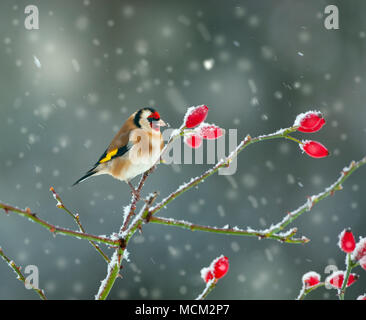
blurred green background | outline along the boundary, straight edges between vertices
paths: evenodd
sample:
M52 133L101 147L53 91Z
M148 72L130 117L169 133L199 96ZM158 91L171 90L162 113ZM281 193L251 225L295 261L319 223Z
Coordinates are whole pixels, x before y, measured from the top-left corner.
M239 137L269 133L292 124L297 114L314 109L324 112L327 124L319 133L295 135L300 138L321 141L333 154L326 159L314 159L302 154L297 145L283 140L264 142L250 147L239 156L237 173L232 176L213 176L169 205L160 215L208 225L265 228L282 219L283 215L304 203L307 196L318 193L336 180L342 167L366 155L365 97L366 2L362 1L234 1L230 0L200 1L104 1L100 0L66 1L31 1L39 8L40 29L29 31L24 28L24 9L29 1L2 0L0 14L0 120L0 201L23 208L29 207L44 219L60 226L75 228L73 220L56 207L48 188L53 185L68 207L79 214L87 232L99 235L110 235L121 226L123 207L129 203L130 191L128 186L107 176L96 177L74 188L70 187L98 158L126 118L142 106L154 106L172 127L180 126L186 107L205 103L210 109L208 119L226 129L237 128ZM360 169L334 197L324 200L294 223L311 242L305 245L282 244L277 241L194 232L155 225L144 225L142 234L135 237L128 248L131 262L124 263L123 278L117 280L110 299L193 299L202 291L204 284L200 277L200 269L222 253L230 258L230 271L208 298L215 299L295 299L300 291L302 274L311 270L324 274L327 264L343 268L345 257L337 246L338 234L346 227L351 227L356 236L366 236L365 195L366 169ZM40 284L49 299L93 299L106 273L106 265L88 242L61 236L54 237L48 231L16 215L0 213L0 247L22 267L31 264L39 266ZM207 169L208 165L161 165L146 184L144 194L158 189L163 198L185 181ZM5 263L0 262L0 299L37 299L35 292L25 289ZM324 8L329 4L339 5L340 30L324 29ZM360 280L347 291L346 298L353 299L365 292L366 273L359 268ZM335 290L319 289L308 298L335 299ZM206 59L214 62L211 69L204 66ZM34 56L40 61L42 67L37 67Z

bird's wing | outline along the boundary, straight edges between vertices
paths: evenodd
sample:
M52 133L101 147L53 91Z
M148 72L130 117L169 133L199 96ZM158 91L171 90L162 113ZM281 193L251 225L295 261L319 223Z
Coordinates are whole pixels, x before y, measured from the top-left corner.
M130 143L120 148L116 148L109 151L108 152L108 148L99 159L97 163L95 164L96 166L100 164L105 163L112 160L112 159L123 156L131 147Z
M133 126L131 126L132 121L129 118L124 124L119 131L112 140L109 146L102 155L99 159L95 166L110 161L115 158L120 157L124 155L129 151L133 144L129 140L130 134L133 129Z

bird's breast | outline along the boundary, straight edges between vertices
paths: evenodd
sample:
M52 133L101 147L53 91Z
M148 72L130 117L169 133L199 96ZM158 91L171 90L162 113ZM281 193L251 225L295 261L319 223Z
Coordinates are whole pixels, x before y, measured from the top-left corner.
M111 170L111 174L116 178L120 180L126 181L131 179L143 173L148 170L158 161L161 154L161 150L162 142L161 134L148 134L146 140L146 136L142 138L135 142L125 156L120 158L116 158L112 165Z

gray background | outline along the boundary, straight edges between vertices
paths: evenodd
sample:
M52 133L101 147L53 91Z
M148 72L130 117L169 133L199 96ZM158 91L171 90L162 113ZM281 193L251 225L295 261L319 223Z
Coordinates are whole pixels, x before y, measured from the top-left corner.
M0 199L9 204L30 208L46 220L61 226L76 228L68 215L57 209L48 188L54 186L70 209L78 212L87 231L99 235L116 232L121 224L123 206L129 203L129 186L106 176L94 178L75 188L69 188L98 158L127 116L142 106L156 107L164 119L174 127L179 126L185 110L192 105L207 104L210 109L208 120L226 128L237 128L239 137L269 133L292 124L297 114L314 108L324 112L328 124L314 135L296 134L299 138L319 140L328 147L333 156L323 159L314 159L302 154L295 143L280 140L255 144L239 156L237 173L229 178L215 174L197 189L189 191L160 213L164 216L183 219L202 224L264 228L279 221L285 213L303 204L307 196L318 193L335 181L342 167L365 156L365 59L366 23L364 16L366 5L365 1L330 2L338 5L340 12L340 30L330 32L323 27L324 9L329 1L150 1L32 1L40 9L40 30L29 31L24 28L24 8L29 1L2 0L0 14L0 106L1 114L0 137ZM343 268L345 255L337 248L338 234L346 227L352 227L356 236L365 236L365 169L361 169L344 184L344 190L320 203L294 223L311 242L305 245L282 244L272 240L262 240L195 232L155 225L144 225L142 235L136 236L129 246L131 263L124 263L123 278L118 280L109 298L114 299L194 299L204 287L198 271L222 253L230 258L230 271L208 298L215 299L294 299L300 290L302 274L313 269L324 276L324 268L331 263ZM92 299L106 273L106 265L88 242L62 236L53 237L48 231L18 216L0 213L0 244L6 253L22 266L34 264L40 268L40 284L50 299ZM147 183L144 194L158 189L164 197L183 182L207 169L208 165L182 165L178 166L160 166ZM38 299L34 292L25 289L5 263L0 262L0 299ZM352 299L365 292L366 274L359 268L361 279L347 291L347 298ZM335 299L335 291L320 289L308 298ZM205 59L215 59L214 67L208 71L202 66ZM37 69L32 56L38 57L43 67Z

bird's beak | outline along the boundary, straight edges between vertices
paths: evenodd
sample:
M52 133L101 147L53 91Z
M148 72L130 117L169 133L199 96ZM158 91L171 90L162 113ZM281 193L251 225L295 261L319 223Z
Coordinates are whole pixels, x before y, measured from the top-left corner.
M161 118L158 122L158 125L161 127L167 126L167 125Z

